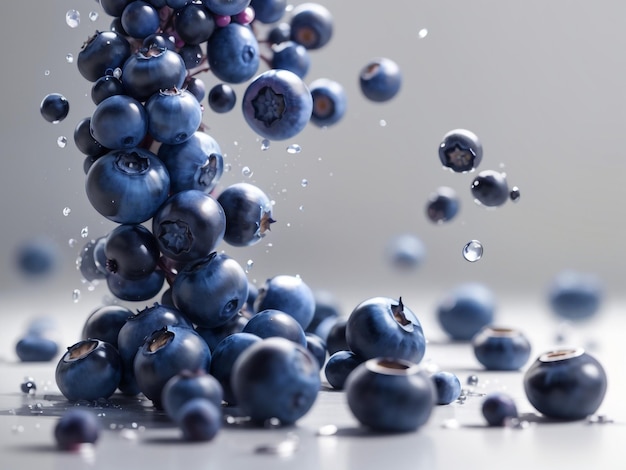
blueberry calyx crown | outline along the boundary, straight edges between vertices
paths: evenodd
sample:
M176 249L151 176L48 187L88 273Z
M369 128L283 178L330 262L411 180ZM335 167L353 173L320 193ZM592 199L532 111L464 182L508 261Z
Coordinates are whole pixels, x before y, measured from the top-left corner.
M134 174L139 175L145 173L150 167L149 159L141 155L137 152L124 152L119 152L115 161L115 166L124 173L129 174ZM127 139L132 139L132 137L128 137Z
M149 338L149 342L147 348L148 352L155 352L162 348L170 342L175 335L175 334L167 329L167 327L165 327L153 333L153 335Z
M68 347L68 359L72 361L79 359L87 355L97 347L99 341L88 339L80 342L72 346Z
M255 119L256 119L264 123L266 127L270 127L275 122L280 120L285 112L286 105L284 96L275 92L268 85L260 89L256 97L251 102L254 109Z
M476 156L473 150L468 148L463 148L456 143L451 148L445 149L446 145L442 144L446 161L445 166L453 169L458 172L470 171L474 166L474 161Z
M162 223L158 237L164 247L171 252L177 255L179 255L184 252L188 252L191 248L194 238L189 226L186 222L179 220L174 221L166 221Z
M211 153L208 157L204 164L198 168L198 172L197 179L198 184L206 187L211 185L215 179L217 175L218 158L216 153Z
M277 221L271 217L271 212L262 208L262 213L260 223L258 226L258 230L256 234L257 238L263 238L266 234L267 231L271 231L271 224Z
M553 362L575 358L583 355L585 352L583 348L577 347L579 348L564 349L560 349L547 352L543 354L539 357L539 361L544 363L549 362Z
M401 297L399 297L398 304L391 306L391 310L394 318L396 322L400 324L405 330L411 331L412 329L413 323L408 319L404 313L404 306L402 302Z
M418 365L406 360L395 358L379 357L381 358L374 358L366 361L366 366L370 371L381 374L390 375L409 375L420 369Z

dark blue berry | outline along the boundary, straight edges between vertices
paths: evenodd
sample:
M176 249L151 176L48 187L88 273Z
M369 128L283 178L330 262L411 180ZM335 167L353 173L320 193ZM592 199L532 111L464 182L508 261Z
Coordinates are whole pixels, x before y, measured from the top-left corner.
M56 443L59 449L65 451L76 451L84 444L95 444L99 438L101 429L99 421L92 411L84 408L79 408L75 407L67 410L57 421L54 428L54 435Z
M69 112L70 106L68 100L62 95L58 93L50 93L44 97L40 105L40 113L45 120L52 123L57 123L65 119Z

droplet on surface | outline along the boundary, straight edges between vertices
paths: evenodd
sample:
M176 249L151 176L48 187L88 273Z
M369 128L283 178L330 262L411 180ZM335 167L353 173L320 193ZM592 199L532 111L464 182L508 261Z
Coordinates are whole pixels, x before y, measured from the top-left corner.
M467 379L467 385L471 387L475 387L478 384L479 380L478 376L474 375L470 375Z
M24 381L21 385L21 391L26 394L33 395L36 393L37 386L33 378L31 377L26 377L25 376Z
M65 148L67 144L67 137L63 136L59 136L57 139L57 144L59 148Z
M263 139L261 142L261 150L264 151L268 150L270 147L270 141L267 139Z
M419 39L423 39L427 37L428 33L428 30L425 28L423 28L418 31L418 37Z
M516 186L514 186L511 190L509 195L512 202L518 202L521 196L521 194L519 188Z
M290 154L296 154L300 153L302 149L300 145L296 144L292 144L287 147L287 152Z
M470 262L475 262L481 259L483 255L483 246L480 241L476 240L472 240L466 244L463 248L462 252L464 259Z
M445 420L442 424L442 428L449 429L457 429L460 427L460 423L455 419L453 418Z
M71 28L75 28L79 26L80 22L80 12L74 9L71 9L67 11L66 16L66 21L67 25Z
M266 454L284 456L288 456L292 455L297 451L299 444L299 438L295 435L289 435L286 439L275 444L269 444L257 446L255 449L255 453L262 454Z
M65 207L62 212L65 217L69 216L71 212L71 208L69 207Z
M317 432L318 437L319 436L331 436L335 435L338 431L338 429L336 425L330 424L329 425L325 425L319 428Z

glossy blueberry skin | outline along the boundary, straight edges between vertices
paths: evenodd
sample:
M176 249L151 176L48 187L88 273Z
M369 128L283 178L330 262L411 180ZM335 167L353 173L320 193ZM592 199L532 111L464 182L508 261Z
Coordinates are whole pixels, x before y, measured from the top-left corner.
M221 340L217 345L212 352L212 359L210 369L210 373L219 383L223 390L223 397L225 402L232 406L237 404L236 399L231 386L231 381L233 366L238 357L249 347L261 341L260 337L252 333L238 332L230 335Z
M176 11L174 17L174 28L179 36L185 44L194 45L198 45L207 41L213 33L215 29L215 21L213 16L204 4L200 3L188 3Z
M165 384L162 390L161 397L161 401L163 408L166 413L172 420L176 420L179 411L186 402L195 398L201 398L211 401L215 406L220 407L223 399L223 392L222 387L215 377L202 370L192 371L185 370L170 378Z
M148 117L144 107L140 102L127 95L113 95L99 103L91 116L90 125L90 130L92 137L103 146L112 149L131 149L138 146L144 138L148 130Z
M284 338L274 337L265 339L247 348L234 363L232 371L231 384L238 406L253 422L261 424L272 418L277 418L283 426L293 424L310 410L314 403L321 385L320 375L317 361L306 348Z
M214 328L225 324L235 318L247 300L248 290L248 280L245 272L238 262L224 253L213 253L209 256L187 265L176 277L172 286L172 298L177 308L196 325L205 328Z
M208 194L217 186L223 174L224 169L223 156L218 142L211 136L203 132L197 131L183 143L171 145L164 144L160 146L157 155L164 163L170 176L170 185L172 194L191 189L198 190Z
M348 320L348 316L341 316L329 321L332 323L325 338L327 346L328 354L331 355L338 351L350 349L346 339L346 329Z
M514 400L507 394L499 392L493 392L486 396L482 403L481 410L483 415L489 426L505 426L507 419L516 418L518 415L517 407Z
M248 183L242 182L232 184L224 189L217 198L224 211L226 222L226 227L224 235L224 241L233 246L250 246L260 242L270 230L270 226L275 221L272 217L272 203L268 196L258 186Z
M429 376L416 365L408 361L397 359L374 358L366 361L357 367L348 377L345 384L346 397L349 407L353 414L361 424L375 431L400 433L414 431L421 427L429 419L436 400L436 393L434 385Z
M203 0L204 5L213 13L217 15L224 16L234 16L241 12L250 5L250 0Z
M259 67L260 62L259 43L249 26L236 23L231 23L224 27L216 29L207 42L207 50L208 62L212 72L219 80L229 83L237 84L245 82L255 75Z
M205 341L191 328L169 325L151 334L143 343L136 354L133 363L134 374L139 389L158 409L162 406L161 401L162 391L168 380L185 370L201 370L208 372L211 360L211 353Z
M54 436L58 449L65 451L74 451L79 449L82 444L95 444L100 437L101 427L96 415L90 410L83 408L76 407L67 409L54 425Z
M439 301L436 312L438 321L443 330L451 339L461 341L468 341L485 326L492 324L496 308L495 299L491 290L481 283L464 283L452 289Z
M91 91L91 97L93 102L97 105L105 99L111 96L124 94L125 90L123 85L119 79L112 75L106 75L99 78L93 85Z
M255 20L265 24L271 24L277 22L283 18L287 4L287 0L252 0L249 5L255 10Z
M152 221L152 232L157 238L160 249L164 256L175 261L184 262L196 261L209 255L223 239L226 226L226 221L223 209L213 197L199 190L185 190L172 195L163 204L155 214Z
M106 256L104 253L104 244L107 237L104 236L94 240L91 240L84 245L77 260L77 265L80 272L84 279L90 282L96 280L105 278L107 274L106 265Z
M196 99L200 103L205 99L206 95L206 85L203 80L197 77L192 77L186 81L186 88Z
M461 390L461 384L459 379L456 374L446 371L438 371L431 375L431 378L435 386L437 396L436 401L436 405L446 405L452 403L460 396Z
M137 39L143 39L151 34L155 33L159 29L160 23L159 13L152 5L142 0L132 0L124 9L121 16L121 23L128 36Z
M70 401L77 401L81 400L92 401L102 398L107 399L114 393L120 383L122 372L122 362L117 349L108 343L95 339L80 340L70 347L57 364L55 375L56 383L63 395Z
M151 47L145 49L141 49L129 57L123 66L122 81L129 95L141 102L145 101L153 95L163 89L182 88L187 73L183 59L179 54L166 48Z
M272 52L271 67L275 69L283 69L288 70L303 78L306 76L310 68L311 60L308 50L302 45L289 40L272 46Z
M126 322L133 314L131 310L121 305L106 305L97 308L91 312L85 321L81 334L81 339L98 339L108 343L118 349L118 338L119 332Z
M261 136L270 140L285 140L293 137L302 131L310 120L313 107L313 100L307 85L292 71L272 69L264 72L257 76L246 88L242 100L242 109L245 120L252 130Z
M194 442L205 442L213 440L223 425L223 417L221 408L209 400L202 398L194 398L185 403L179 411L176 417L176 421L182 432L184 440Z
M390 240L387 248L389 261L392 267L403 270L408 270L415 269L422 265L426 257L426 248L422 240L417 236L411 233L404 233L393 236Z
M309 324L305 329L305 333L312 333L321 338L325 344L326 340L325 335L323 337L316 331L321 322L329 318L337 318L341 313L341 307L339 301L333 292L323 289L318 289L313 292L314 294L315 306L313 318Z
M126 280L136 280L144 278L151 274L157 267L160 256L159 246L153 234L141 224L121 224L110 231L105 240L104 250L106 258L106 267L109 272L117 273Z
M322 369L326 361L326 357L327 353L326 345L323 339L316 335L312 333L306 333L305 331L306 346L309 351L318 361L320 370Z
M345 386L345 383L350 373L363 363L364 359L358 356L351 351L341 350L331 354L324 366L324 374L329 384L336 390L343 390Z
M383 57L374 59L367 63L361 70L359 76L359 81L360 89L363 94L368 100L376 102L385 102L390 100L395 97L400 90L402 83L402 75L399 67L393 60Z
M482 144L476 134L466 129L455 129L446 133L442 139L438 151L440 160L444 167L449 169L454 172L465 173L473 170L478 167L482 159L483 153L483 149Z
M526 364L530 356L531 346L526 336L520 331L515 329L486 326L481 329L472 339L472 345L474 353L478 361L488 370L506 370L511 371L520 369Z
M300 324L290 315L282 311L274 309L267 309L257 313L251 317L242 330L243 332L253 334L261 338L280 337L290 340L306 347L306 339L304 331Z
M94 82L103 76L119 67L122 67L125 62L131 55L131 47L129 43L122 35L112 31L105 31L103 32L96 32L83 46L77 57L77 66L80 73L87 81Z
M373 297L362 302L354 308L348 319L346 326L346 340L350 350L365 359L380 357L389 357L419 363L425 354L426 342L421 324L416 315L407 307L403 305L401 299L397 300L385 297Z
M85 187L87 196L94 209L109 220L121 224L140 224L150 219L167 199L170 185L170 178L165 165L152 152L139 148L126 151L120 150L110 152L97 160L90 168L86 178Z
M257 313L269 309L273 309L282 311L292 316L305 330L310 323L313 317L315 309L315 298L312 290L300 277L289 275L278 275L266 280L264 285L260 287L254 306Z
M124 9L131 0L98 0L104 12L108 15L114 17L120 17Z
M333 32L333 18L329 10L321 4L311 2L298 5L293 9L290 23L291 31L290 36L291 40L300 44L309 49L319 49L326 45L331 39Z
M78 150L85 155L89 156L98 157L107 153L111 150L103 146L93 138L90 128L91 122L91 117L87 117L79 121L75 128L73 136L75 144Z
M523 380L526 396L535 409L547 417L562 420L579 420L595 413L602 403L607 389L607 376L601 364L592 356L587 353L581 348L550 351L539 356L527 370Z
M109 273L106 278L107 287L112 295L121 300L135 302L142 302L152 299L157 296L164 286L165 280L165 275L162 270L156 269L143 278L130 280L124 278L116 273Z
M40 105L40 113L45 120L52 123L57 123L65 119L69 112L70 106L68 100L62 95L58 93L50 93L44 97Z
M488 207L498 207L504 204L510 198L510 192L506 178L503 173L493 170L483 170L473 180L471 186L471 192L476 203Z
M118 336L118 348L123 366L123 376L119 387L122 392L128 395L137 395L139 392L134 376L133 366L135 354L143 343L144 339L153 332L162 328L168 325L175 325L191 328L193 324L179 311L173 307L155 303L151 307L147 307L128 318L126 322L120 329Z
M177 50L178 53L182 58L185 64L185 67L189 70L193 69L199 66L202 62L204 55L201 45L184 45Z
M429 195L426 205L426 216L431 222L439 224L451 221L459 212L460 205L460 201L455 190L446 186L441 186Z
M50 361L56 357L59 351L58 343L55 340L44 335L39 334L27 333L16 342L15 351L17 356L21 362L46 362Z
M244 316L239 314L224 324L213 328L207 328L196 326L195 329L203 338L209 346L212 352L213 352L219 343L224 339L232 334L241 332L249 319Z
M602 304L604 293L604 287L602 282L599 277L592 273L588 273L570 270L566 270L557 274L550 285L548 291L548 303L552 311L559 317L574 321L579 321L593 317L599 310Z
M179 144L189 139L197 131L202 119L202 110L199 102L191 93L185 90L171 89L155 93L146 103L145 107L149 121L148 132L159 142L167 144Z
M325 127L333 125L340 121L344 117L347 107L347 96L344 88L339 82L325 78L319 78L310 83L309 87L313 101L313 105L311 117L311 122L319 127Z
M291 28L290 24L287 22L282 22L277 24L268 31L267 36L267 42L270 44L279 44L286 41L290 40Z
M233 109L237 100L236 93L232 87L226 84L221 83L216 85L209 91L208 100L209 107L216 113L227 113Z

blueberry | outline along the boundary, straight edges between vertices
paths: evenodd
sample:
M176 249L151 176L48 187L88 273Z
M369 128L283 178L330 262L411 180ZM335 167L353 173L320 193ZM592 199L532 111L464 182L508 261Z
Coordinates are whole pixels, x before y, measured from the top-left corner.
M108 15L114 17L120 17L123 11L126 6L131 0L98 0L104 12Z
M148 118L144 106L138 101L128 95L113 95L99 103L91 117L90 124L91 135L103 146L112 149L131 149L138 146L143 140L148 130Z
M209 400L201 398L194 398L185 403L180 409L176 417L176 421L183 434L183 438L187 441L200 442L212 441L221 428L223 420L221 408Z
M347 106L347 97L343 86L336 81L325 78L319 78L310 83L309 88L312 96L313 104L311 118L311 122L320 127L325 127L333 125L340 121L344 117Z
M40 105L40 113L45 120L52 123L57 123L64 120L68 115L70 106L68 100L61 93L50 93L44 97Z
M297 75L290 71L273 69L264 72L257 76L246 88L242 101L242 107L245 120L254 132L270 140L285 140L293 137L303 130L311 117L313 105L313 99L307 86Z
M270 29L267 34L267 42L272 45L273 44L279 44L282 42L289 41L291 34L291 25L287 22L282 22L277 24Z
M313 292L309 286L298 276L284 275L277 275L267 280L263 286L259 288L259 292L254 305L257 312L269 309L273 309L282 311L292 316L305 329L310 323L313 317L315 309L315 300Z
M224 253L213 253L209 256L190 263L177 275L172 286L172 296L174 303L180 311L196 325L205 328L214 328L225 324L236 317L247 300L248 290L248 280L245 272L238 262Z
M176 261L189 262L198 260L209 255L223 239L226 223L224 212L220 204L210 195L198 190L192 189L179 192L169 197L158 210L152 219L152 232L157 238L160 249L164 256Z
M125 7L120 18L122 25L128 36L137 39L143 39L151 34L155 33L159 29L160 23L159 12L149 3L142 0L133 0Z
M564 270L557 274L552 281L548 290L548 303L551 310L559 317L570 320L579 321L593 317L599 310L602 304L604 293L604 287L602 282L596 274L570 270Z
M309 324L305 329L305 332L313 333L320 337L325 343L327 335L321 336L317 330L318 326L325 320L330 318L335 320L341 313L341 308L340 303L334 293L328 290L320 289L314 291L315 307L313 318Z
M203 3L207 6L209 10L216 15L227 16L234 16L242 12L245 8L249 6L251 0L203 0Z
M90 127L91 125L91 117L87 117L80 120L76 126L73 135L75 144L78 150L85 155L95 157L101 156L111 151L95 140L91 133Z
M190 371L184 370L169 379L165 384L162 390L161 397L161 401L163 408L166 413L172 420L176 420L180 410L188 401L196 398L200 398L208 400L218 407L222 406L223 395L223 391L222 387L216 378L203 370Z
M485 285L478 283L465 283L452 288L437 304L437 320L444 331L452 340L469 341L483 327L492 323L496 308L494 295Z
M266 309L251 317L243 329L242 332L253 334L261 338L280 337L293 341L303 346L307 343L304 330L294 317L282 311L274 309Z
M160 256L158 243L152 233L145 226L138 224L122 224L114 228L105 238L104 250L106 257L106 267L109 272L116 273L126 280L138 280L146 277L152 273L157 267Z
M79 449L82 444L95 444L99 438L101 429L99 421L93 412L84 408L70 408L58 419L54 427L54 434L55 440L59 449L65 451L75 451Z
M259 242L270 230L271 224L275 222L272 216L272 203L268 196L258 187L252 184L242 182L233 184L225 188L219 195L217 200L224 210L226 225L224 236L224 241L233 246L250 246Z
M56 383L63 395L70 401L76 401L81 400L92 401L102 398L107 399L114 393L120 383L122 372L122 362L117 349L108 343L95 339L80 340L70 347L57 364L55 375Z
M456 374L446 371L439 371L432 374L431 378L434 383L437 395L436 403L439 405L446 405L451 403L459 397L461 393L461 384L459 379Z
M221 83L216 85L209 91L208 100L209 107L216 113L226 113L232 110L237 102L236 93L231 86Z
M49 362L57 356L59 349L57 342L53 339L39 334L27 333L16 342L15 349L16 354L20 361L25 362Z
M405 270L416 269L424 262L426 255L426 248L422 240L418 236L411 233L395 234L389 241L387 249L387 254L391 265L395 268Z
M506 177L503 173L493 170L484 170L477 175L472 182L471 187L472 194L476 203L488 207L497 207L502 205L510 198L510 193Z
M329 10L321 4L311 2L298 5L293 9L290 24L290 36L291 40L302 45L308 49L318 49L324 47L331 39L333 32L333 18Z
M54 272L57 267L59 259L59 248L53 239L45 236L39 237L27 240L19 245L16 250L15 259L15 263L20 273L29 278L43 278Z
M311 64L311 59L308 50L302 45L292 41L286 41L272 46L272 52L271 67L275 69L281 69L288 70L303 78L307 75Z
M211 375L219 382L223 390L223 397L225 402L232 406L237 404L231 385L231 381L233 366L238 357L249 347L262 340L255 334L243 332L236 332L222 339L213 350L210 371Z
M126 279L116 273L109 273L106 278L107 286L110 292L117 298L121 300L136 302L145 301L152 299L157 296L162 289L165 281L165 276L163 270L157 269L150 273L145 277L137 279Z
M215 29L215 21L213 16L205 4L198 2L187 2L186 5L176 10L173 18L175 31L182 41L189 45L198 45L207 41L213 33Z
M205 57L203 53L202 47L199 45L190 45L186 44L177 50L178 54L182 57L184 63L187 70L191 70L195 68L200 66Z
M516 329L485 326L472 338L472 345L474 353L479 362L488 370L517 370L523 367L529 359L531 349L531 345L525 335L520 331Z
M345 383L350 373L358 367L365 360L360 357L351 351L345 350L341 350L331 354L324 366L324 375L333 389L340 390L344 389Z
M383 297L373 297L358 304L351 313L346 324L346 340L350 350L364 359L369 359L377 357L387 357L419 363L425 354L426 342L421 324L416 315L407 307L403 303L401 298L397 301L391 298Z
M460 204L456 191L450 187L442 186L429 195L426 205L426 216L431 222L440 224L452 220L457 214L459 210Z
M36 383L32 377L26 377L20 386L22 393L30 395L36 393L37 387Z
M202 110L199 102L189 91L174 88L161 91L152 95L145 105L149 123L148 130L152 137L161 143L170 144L179 144L189 139L199 128L202 118Z
M375 431L384 432L408 432L415 431L427 422L430 416L436 400L436 392L432 381L429 376L416 365L408 361L397 359L374 358L366 361L357 367L348 377L345 384L346 397L350 410L361 424Z
M601 364L592 356L587 353L581 348L550 351L540 355L527 370L523 380L526 396L535 409L547 417L562 420L579 420L595 413L603 401L607 387L607 376Z
M481 408L483 416L490 426L505 426L508 419L517 418L518 414L517 407L514 400L507 394L500 392L494 392L487 395L483 400Z
M196 99L200 104L205 99L206 95L206 87L205 83L201 78L197 77L190 77L186 82L186 87L187 91L191 93Z
M361 70L359 76L359 82L361 91L366 98L375 102L384 102L390 100L397 95L400 90L402 82L402 75L399 66L393 60L386 58L376 58L367 63Z
M274 337L265 339L247 348L234 363L232 372L231 383L236 400L243 413L249 416L253 422L261 424L273 418L278 419L283 426L293 424L310 410L316 400L321 385L319 369L317 361L305 347L283 338Z
M84 323L81 335L81 339L98 339L108 343L118 349L118 338L119 332L126 322L133 314L131 310L121 305L106 305L97 308L90 313Z
M331 355L338 351L350 349L346 339L346 328L348 320L348 316L339 316L328 321L331 322L324 326L329 326L327 334L325 337L327 346L328 354Z
M207 53L209 66L213 74L221 81L235 84L242 83L253 77L259 68L260 58L258 42L250 27L236 23L231 23L226 26L218 29L212 34L207 43Z
M326 353L327 355L326 345L323 339L316 335L312 333L305 333L306 346L309 351L317 360L319 364L320 371L324 365L326 361Z
M125 94L124 86L118 78L112 75L106 75L99 78L93 85L91 91L91 97L93 102L97 105L105 99L111 96Z
M264 24L271 24L280 21L284 16L287 5L287 0L252 0L249 5L255 10L255 20L256 20Z
M169 325L152 333L143 343L136 354L133 363L133 370L139 390L158 408L162 406L161 401L163 388L170 379L185 370L201 370L208 372L211 360L211 354L207 344L193 329L182 326L173 326Z
M211 328L196 326L195 329L203 338L209 346L212 353L220 342L227 337L235 333L241 333L248 320L245 316L238 314L230 320L222 325Z
M77 66L80 73L87 81L94 82L111 71L123 66L125 62L131 55L131 46L127 39L120 34L114 31L105 31L101 32L97 32L84 44L77 57Z
M450 169L451 171L463 173L471 171L478 167L482 159L483 151L482 145L475 133L465 129L454 129L445 134L439 147L439 158L444 167Z

